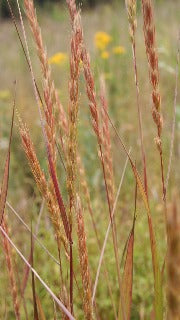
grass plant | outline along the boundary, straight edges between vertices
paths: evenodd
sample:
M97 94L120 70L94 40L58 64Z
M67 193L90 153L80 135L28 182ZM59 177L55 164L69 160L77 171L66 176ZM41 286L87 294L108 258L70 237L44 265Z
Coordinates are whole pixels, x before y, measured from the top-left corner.
M176 179L170 179L170 172L176 140L175 133L176 108L178 99L179 50L177 56L175 80L173 121L168 148L166 145L167 135L162 113L167 119L163 102L164 98L160 90L161 84L158 41L158 33L152 0L141 0L142 11L138 10L136 0L125 0L125 8L127 14L126 35L131 37L126 48L119 44L116 35L100 31L95 34L96 53L91 55L85 36L86 30L82 13L74 0L66 0L66 13L70 22L69 31L69 54L59 52L49 58L35 5L33 0L24 0L25 17L18 0L16 0L17 20L10 1L6 0L20 47L27 78L31 80L31 90L35 100L29 100L38 107L32 122L28 120L14 97L13 113L10 131L7 136L7 148L5 165L2 171L2 183L0 197L0 227L3 255L0 261L7 269L7 274L2 270L1 279L9 280L9 289L3 284L5 311L0 308L5 319L33 319L37 320L54 319L114 319L119 320L142 319L180 319L179 234L178 195L176 189ZM27 169L26 174L31 184L31 201L26 213L22 215L9 202L9 198L12 194L11 187L12 166L15 154L14 149L21 155L22 165ZM148 100L145 90L152 92L151 110L157 133L154 140L157 147L153 149L153 138L155 134L152 119L148 118L149 110L143 111ZM125 117L117 107L123 104L133 112L133 123L128 129ZM57 77L61 78L64 71L64 98L57 88ZM138 49L138 26L141 30L141 43L146 53L140 57ZM142 83L141 68L142 56L145 67L146 90ZM124 80L118 75L119 83L113 74L123 71L128 65L129 75L124 73ZM18 222L11 222L10 211L18 218ZM35 45L34 60L31 47L32 41ZM1 95L4 102L9 95L5 92ZM21 240L21 225L26 228ZM128 104L128 97L132 95L134 99ZM126 136L127 132L131 137L131 144ZM58 75L54 71L54 64L58 69ZM116 117L116 113L122 117L119 121ZM156 164L160 155L160 167ZM152 143L149 152L147 143ZM28 280L31 272L33 281ZM22 104L26 102L24 93ZM15 85L15 92L18 87L18 81ZM125 76L129 79L127 87ZM34 130L39 133L35 138ZM175 195L171 199L172 189ZM120 125L125 128L125 135ZM120 191L124 194L119 199ZM145 126L148 122L149 132ZM14 121L16 126L13 133Z

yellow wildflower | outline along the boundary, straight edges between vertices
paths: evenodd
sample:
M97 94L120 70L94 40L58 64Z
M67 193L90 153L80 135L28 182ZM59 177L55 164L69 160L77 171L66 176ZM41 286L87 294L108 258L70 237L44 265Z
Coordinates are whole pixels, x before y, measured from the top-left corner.
M94 41L95 39L95 44L96 48L103 51L104 50L105 50L108 45L112 40L112 37L108 34L106 32L102 32L100 31L96 33L95 36Z
M9 90L1 90L0 93L0 100L8 100L9 99L11 95Z
M66 62L68 57L66 53L59 52L53 55L53 56L49 58L49 63L51 64L62 65Z
M115 48L114 46L112 50L115 55L120 55L125 53L126 52L125 47L121 46L116 46Z
M109 57L109 52L107 51L103 51L101 54L101 58L105 60L107 60Z

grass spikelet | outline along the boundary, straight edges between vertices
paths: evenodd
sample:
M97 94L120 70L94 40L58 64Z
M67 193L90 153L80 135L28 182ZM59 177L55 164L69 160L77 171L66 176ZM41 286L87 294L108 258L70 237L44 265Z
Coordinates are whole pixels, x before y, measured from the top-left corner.
M75 183L77 167L77 125L78 109L79 81L79 74L82 45L82 31L80 19L80 15L78 13L74 21L72 34L71 47L70 72L70 77L69 90L70 94L69 111L69 126L68 149L68 159L67 178L67 182L69 198L69 206L71 211L73 205L75 192Z
M152 116L157 128L157 137L154 139L160 156L161 174L163 193L163 198L165 206L165 217L167 221L166 212L166 192L164 174L163 154L162 147L161 135L162 131L163 119L161 113L161 97L159 89L159 74L158 59L158 55L156 45L156 40L155 27L152 2L151 0L142 0L143 17L144 23L144 35L145 41L146 51L149 67L149 74L150 80L152 87L152 99L153 103L152 110Z
M81 54L82 44L82 30L81 25L80 16L81 15L77 14L72 27L71 51L70 66L70 73L69 92L70 96L69 109L69 128L67 152L67 186L69 201L69 216L70 234L71 232L70 238L71 240L72 234L72 210L74 205L76 184L77 160L77 127L78 107L79 85L79 75ZM73 262L72 245L72 241L70 241L70 299L71 311L73 314Z
M89 101L90 113L91 111L92 124L96 137L97 135L98 142L101 146L101 136L99 120L99 116L97 104L96 99L95 85L93 77L91 70L90 63L90 57L85 47L83 47L82 52L82 57L84 72L84 74L86 82L86 90Z
M109 121L107 116L108 108L108 104L106 96L105 80L101 76L100 83L101 87L100 92L101 105L102 123L102 141L103 149L104 161L106 173L106 177L107 185L109 192L109 198L111 206L111 210L112 210L114 202L114 180L113 167L112 154L111 141L109 125Z
M159 78L158 57L156 45L155 32L154 16L153 15L152 1L150 0L142 0L143 15L144 23L144 35L145 39L146 51L147 56L149 65L149 74L152 87L153 91L152 92L152 98L153 102L152 113L154 121L156 124L158 132L158 136L160 137L161 136L162 126L162 117L160 113L161 105L161 98L159 90Z
M134 40L135 32L137 27L136 10L136 0L126 0L126 7L128 16L129 26L129 32L131 40L132 44L133 43L135 39Z
M167 290L168 306L168 320L176 320L180 319L180 216L179 214L177 205L175 201L173 205L168 212L168 229L169 233L168 254L167 264L168 276L168 286Z
M83 213L79 197L77 197L77 206L76 210L77 210L76 214L77 218L77 229L78 237L79 255L81 272L83 287L84 300L83 303L84 309L85 319L89 320L93 319L92 302L91 282L89 269L88 256L86 241L85 229L84 224Z
M8 272L10 282L12 299L13 301L14 310L16 318L16 320L20 320L20 308L18 300L18 293L14 270L12 259L12 251L8 241L4 236L3 234L3 239L4 253L5 255ZM9 234L8 226L6 220L4 216L3 220L2 225L3 230L8 234Z
M29 134L27 127L23 124L21 119L19 117L19 128L23 146L25 152L32 172L38 188L42 195L46 201L49 212L54 229L58 246L59 251L60 250L60 246L62 241L66 249L67 247L67 239L65 236L62 225L62 220L61 222L58 206L56 202L56 198L53 191L49 189L45 176L41 168L35 152L34 147Z
M66 0L69 10L71 18L72 23L73 22L76 14L77 14L77 11L76 4L75 0Z

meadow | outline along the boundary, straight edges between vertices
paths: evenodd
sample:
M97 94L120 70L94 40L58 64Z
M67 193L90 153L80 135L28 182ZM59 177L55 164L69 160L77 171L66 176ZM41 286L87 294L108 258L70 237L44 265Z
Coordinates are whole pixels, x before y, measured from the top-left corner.
M1 197L0 201L1 233L0 260L0 319L123 319L157 319L180 320L180 291L179 268L180 250L179 189L180 178L179 165L179 139L180 113L178 48L179 44L180 1L138 1L128 0L124 3L100 5L91 10L81 6L80 14L73 0L43 8L37 7L37 22L32 0L25 0L22 9L22 21L16 9L16 17L0 21L0 157ZM108 226L110 227L100 269L98 269ZM48 287L47 289L37 277L36 271ZM26 260L25 264L17 251L17 247ZM12 136L11 129L13 109L14 113ZM42 33L43 44L39 27Z

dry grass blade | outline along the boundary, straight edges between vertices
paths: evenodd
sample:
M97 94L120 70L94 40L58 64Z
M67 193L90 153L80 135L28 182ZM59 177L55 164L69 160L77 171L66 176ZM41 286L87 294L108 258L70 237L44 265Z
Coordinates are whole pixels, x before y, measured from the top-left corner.
M3 178L0 195L0 224L2 224L4 212L5 207L6 203L7 194L8 190L9 174L10 156L10 152L12 137L13 128L14 118L15 102L15 98L14 100L13 111L11 125L10 135L9 142L8 151L5 164Z
M46 320L46 318L44 312L42 308L42 305L40 300L38 296L37 295L36 293L36 300L39 312L39 319L42 320Z
M137 185L136 183L135 192L135 204L134 213L133 224L128 241L127 246L126 258L125 261L124 270L122 282L122 290L123 300L125 307L125 312L127 316L127 320L130 320L131 316L132 297L133 281L133 263L134 243L134 237L135 227L136 217L137 197Z
M10 133L8 151L7 157L6 159L4 171L2 185L0 195L0 226L1 224L3 228L8 234L8 226L6 220L4 216L4 212L5 208L8 189L9 176L10 156L10 152L12 137L14 120L15 104L15 99L14 97L13 110ZM7 266L8 270L12 293L13 302L15 314L17 320L20 320L20 312L19 308L18 295L16 282L15 277L13 264L12 259L12 253L10 249L9 244L5 236L3 241L4 247L4 251L6 258Z
M9 232L8 226L6 221L6 217L3 218L2 226L0 226L1 232L3 236L3 240L4 252L6 259L6 261L8 272L10 282L12 299L13 300L13 304L16 320L20 320L21 319L20 314L20 307L18 299L18 294L17 285L15 277L15 272L13 264L12 256L12 252L11 248L7 239L4 235L4 231L8 236Z
M21 291L22 291L22 295L24 298L25 291L27 286L29 275L30 270L28 266L26 265L25 265L23 278L22 282L22 286ZM31 264L32 264L32 251L31 249L28 259L28 263Z
M9 173L10 154L9 150L8 153L5 164L4 171L3 180L1 189L0 200L0 224L2 224L4 212L6 201L8 187Z
M125 306L125 310L127 318L127 320L130 320L131 313L132 295L133 274L133 258L134 238L134 226L133 229L132 229L128 243L126 258L125 264L123 277L122 282L122 289L123 301Z
M173 205L169 208L168 213L168 228L169 232L168 255L167 261L168 279L167 294L168 302L168 311L167 320L180 320L180 217L178 209L179 209L177 203L177 199L175 199Z
M57 297L49 287L43 280L40 276L36 271L29 263L27 260L16 246L12 240L10 239L8 235L2 227L0 225L0 229L1 231L8 241L18 254L26 265L27 265L34 274L35 276L41 283L49 294L54 300L61 309L67 316L70 320L75 320L75 319L63 304Z

